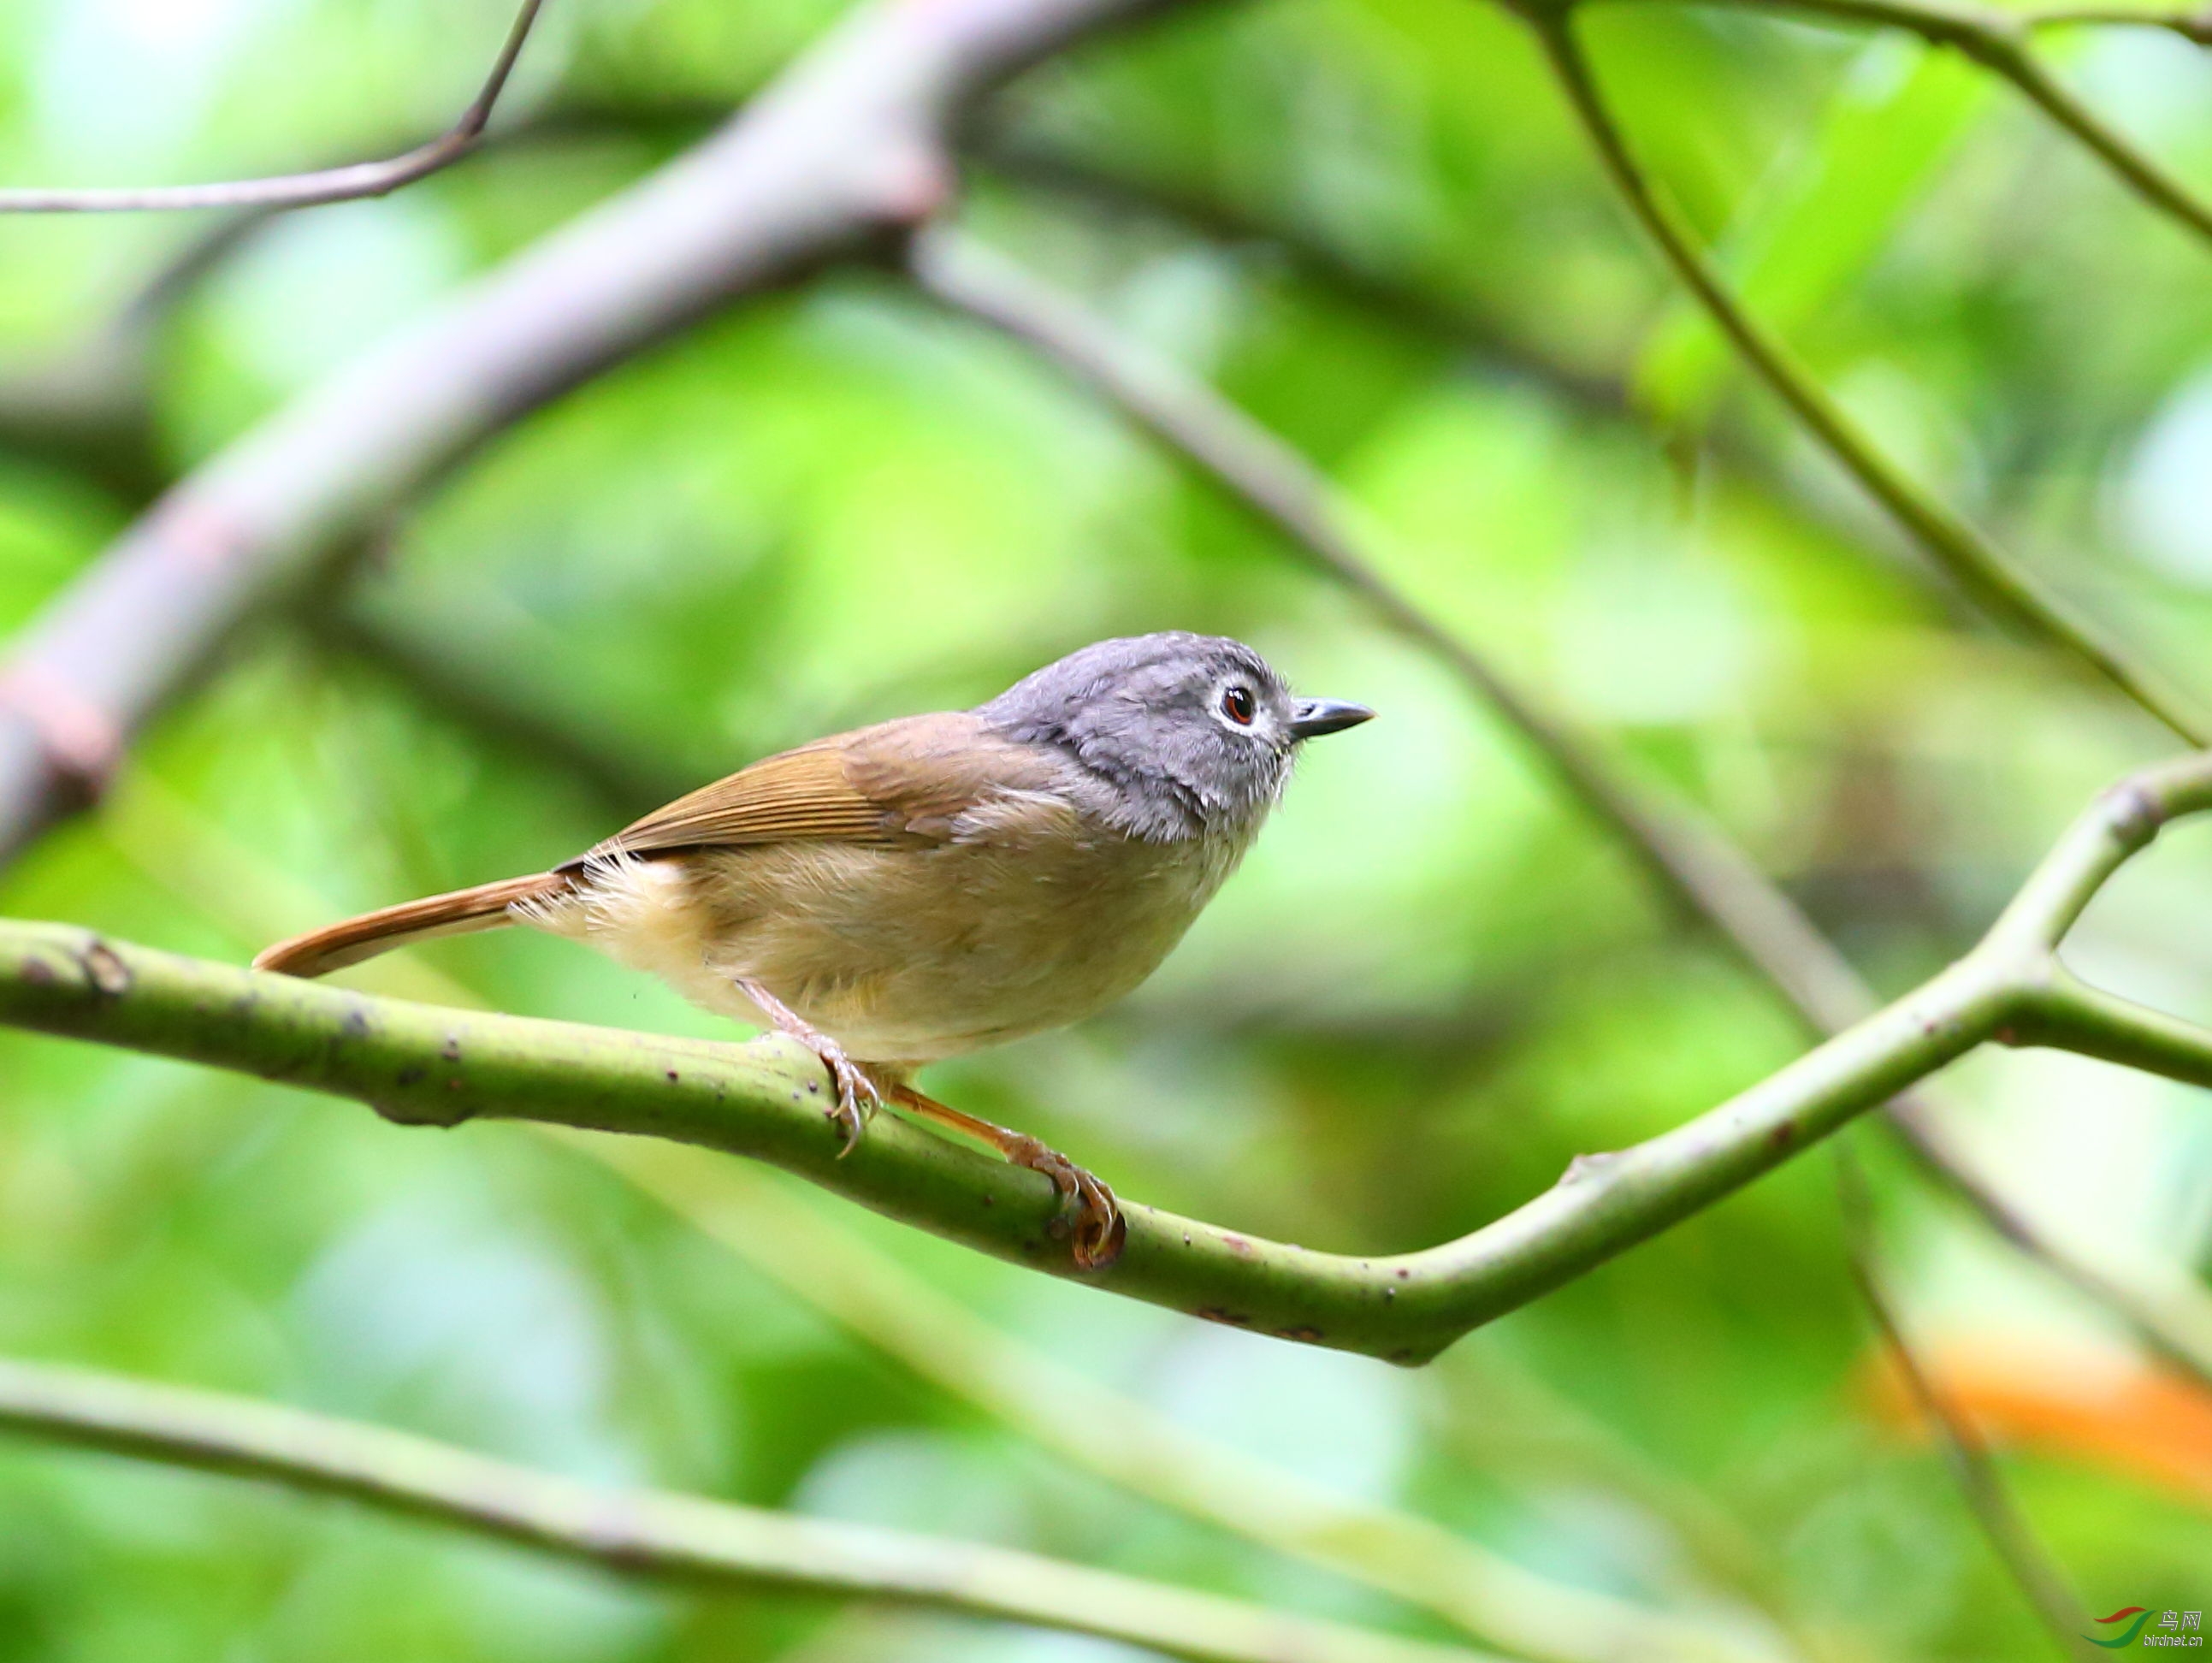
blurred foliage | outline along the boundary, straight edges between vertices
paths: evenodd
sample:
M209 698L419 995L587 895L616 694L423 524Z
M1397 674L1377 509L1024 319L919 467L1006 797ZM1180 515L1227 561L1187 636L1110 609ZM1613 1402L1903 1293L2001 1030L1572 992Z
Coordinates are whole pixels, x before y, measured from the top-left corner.
M1155 981L1107 1019L940 1070L936 1090L1066 1147L1130 1195L1287 1239L1347 1249L1409 1247L1474 1227L1546 1185L1571 1157L1669 1126L1787 1059L1799 1042L1771 997L1652 904L1608 839L1560 801L1498 722L1054 372L865 272L745 307L525 423L442 485L314 606L356 621L672 789L840 725L982 698L1040 661L1102 635L1180 626L1249 637L1306 688L1372 702L1387 719L1316 751L1250 862ZM1956 953L2085 795L2162 745L2146 722L1971 619L1744 380L1633 241L1516 24L1468 0L1270 0L1171 15L1032 73L984 123L965 211L979 230L1202 372L1322 463L1401 539L1402 582L1498 661L1711 807L1887 988ZM404 1132L334 1104L118 1055L0 1035L0 1347L246 1391L417 1428L562 1470L981 1537L1376 1621L1391 1608L1065 1471L896 1367L603 1172L511 1126ZM1466 1343L1419 1376L1215 1330L981 1261L825 1201L838 1219L1022 1336L1200 1429L1360 1495L1397 1501L1565 1580L1663 1601L1760 1599L1853 1658L2018 1659L2041 1645L1921 1436L1893 1414L1841 1262L1832 1191L1814 1158ZM1908 41L1746 15L1638 6L1592 14L1592 46L1643 153L1751 296L1897 456L2129 639L2212 697L2212 306L2203 248L2149 214L2002 89ZM0 1660L1103 1658L1108 1647L778 1599L670 1596L261 1489L13 1445L0 1449ZM285 618L268 619L152 738L104 812L55 836L0 885L0 907L235 959L282 929L564 858L642 807ZM404 194L272 222L217 263L160 331L142 414L168 472L206 456L372 337L665 156L830 21L820 0L556 0L486 155ZM20 182L162 182L380 154L450 120L505 26L506 0L10 0L0 8L0 174ZM1959 1132L2070 1240L2212 1266L2212 1122L2182 1088L2033 1053L1967 1063ZM2212 1606L2212 1479L2145 1466L2060 1419L2015 1425L2006 1469L2088 1605ZM1880 1162L1887 1231L1912 1325L1942 1355L2015 1357L2027 1385L2141 1372L2122 1332ZM0 227L0 344L26 364L85 340L195 232L179 220L53 219ZM2107 984L2200 1015L2212 1007L2212 851L2191 832L2112 886L2073 952ZM32 436L0 451L0 628L62 587L138 505ZM2143 143L2212 188L2212 64L2178 39L2116 31L2053 42L2060 70ZM506 935L440 945L423 958L501 1008L692 1033L714 1022L564 943Z

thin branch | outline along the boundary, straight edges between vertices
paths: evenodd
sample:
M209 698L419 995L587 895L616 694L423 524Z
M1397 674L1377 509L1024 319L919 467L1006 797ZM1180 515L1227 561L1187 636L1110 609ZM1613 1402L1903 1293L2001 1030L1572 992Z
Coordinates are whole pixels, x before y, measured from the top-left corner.
M2042 1023L2056 984L2055 950L2080 892L2093 890L2169 818L2212 807L2212 756L2142 772L2095 803L2049 856L1982 945L1917 990L1705 1114L1629 1149L1580 1158L1555 1186L1492 1223L1443 1246L1399 1256L1354 1258L1274 1243L1139 1205L1127 1207L1127 1247L1110 1268L1079 1271L1054 1230L1063 1227L1051 1184L1041 1174L997 1162L887 1113L847 1160L822 1108L824 1080L812 1054L779 1037L737 1046L421 1006L157 952L66 926L0 921L0 1022L210 1064L368 1102L396 1123L452 1126L471 1118L500 1118L660 1136L767 1160L886 1214L987 1252L1125 1294L1297 1341L1419 1363L1473 1328L1535 1299L1741 1188L1994 1036L2072 1046L2078 1029L2135 1034L2154 1068L2179 1043L2148 1023L2071 1008Z
M2054 971L2021 1020L2014 1037L2016 1043L2051 1045L2198 1087L2212 1088L2212 1030L2089 986L2063 972Z
M2212 742L2212 724L2160 675L2136 663L2091 623L2001 553L1984 534L1899 470L1783 345L1751 317L1660 198L1632 156L1595 83L1574 31L1571 12L1531 8L1524 12L1609 180L1681 281L1749 364L1797 418L1954 580L1996 613L2107 682L2195 746Z
M1704 922L1752 972L1775 985L1813 1033L1834 1034L1876 1008L1876 997L1832 943L1717 825L1655 782L1636 779L1391 584L1378 556L1387 539L1310 462L1197 377L1130 339L1021 268L941 225L912 241L908 264L918 286L941 303L1024 342L1080 380L1282 534L1288 547L1367 603L1382 622L1435 656L1510 722L1572 798L1623 843L1659 890L1687 917ZM2178 1287L2142 1290L2081 1264L2004 1197L1942 1134L1923 1094L1890 1104L1888 1123L1923 1165L2011 1243L2118 1313L2154 1349L2212 1386L2212 1300Z
M1765 11L1779 9L1810 12L1904 28L1936 45L1955 48L2005 80L2081 143L2148 204L2177 220L2199 237L2212 242L2212 206L2080 100L2042 65L2027 48L2027 37L2033 28L2066 23L2125 21L2164 28L2203 44L2212 44L2212 11L2187 14L2132 15L2056 12L2018 15L1992 8L1928 0L1698 0L1709 3Z
M1463 1649L1422 1643L1023 1552L648 1490L601 1489L408 1434L246 1398L57 1365L0 1358L0 1425L18 1433L171 1465L260 1479L535 1548L623 1575L676 1582L852 1598L951 1611L1113 1639L1206 1663L1443 1663L1477 1656Z
M178 484L28 627L0 670L0 862L10 858L45 826L91 801L132 735L209 664L240 621L337 566L365 528L530 411L726 305L838 259L859 254L935 208L951 176L947 134L968 110L1005 78L1083 38L1157 9L1165 0L937 0L928 6L884 0L850 14L721 131L646 180L563 225L400 335L371 348Z
M176 481L157 429L150 380L160 331L204 280L276 215L274 208L251 207L191 222L191 228L110 312L55 347L0 366L0 446L58 463L90 478L135 513ZM483 134L478 149L487 152L621 133L668 146L694 140L727 118L728 107L678 101L624 102L570 98L550 103Z
M1278 1244L1138 1205L1126 1205L1126 1252L1106 1270L1079 1272L1055 1229L1064 1229L1052 1184L887 1113L847 1159L823 1112L823 1075L810 1052L779 1037L733 1045L423 1006L158 952L66 926L0 920L0 1022L167 1056L365 1101L397 1124L451 1126L471 1118L509 1118L672 1138L768 1160L896 1218L1003 1258L1146 1301L1286 1338L1419 1363L1478 1324L1516 1308L1748 1183L1910 1082L1972 1049L2007 1018L2014 990L2008 976L1972 959L1707 1114L1627 1151L1583 1159L1553 1188L1492 1224L1443 1246L1397 1257L1353 1258Z
M0 213L98 213L218 208L289 209L383 195L447 168L475 150L544 2L524 0L480 91L451 129L439 137L396 157L304 173L210 184L134 188L0 188Z
M1851 1271L1887 1352L1924 1416L1937 1428L1958 1488L1985 1539L2063 1655L2075 1655L2083 1619L2080 1606L2013 1500L1978 1430L1921 1363L1878 1270L1878 1247L1867 1182L1846 1140L1838 1140L1833 1153L1845 1246Z
M2200 46L2212 46L2212 9L2202 8L2176 10L2088 6L2047 8L2016 14L2015 20L2023 28L2036 29L2087 25L2150 27L2173 33Z

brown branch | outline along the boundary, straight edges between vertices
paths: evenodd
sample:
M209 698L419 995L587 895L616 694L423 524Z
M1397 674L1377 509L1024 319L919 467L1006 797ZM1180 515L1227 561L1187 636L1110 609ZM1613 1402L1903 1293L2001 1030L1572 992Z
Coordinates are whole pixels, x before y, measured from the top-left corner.
M335 566L365 527L528 412L739 297L867 249L937 206L950 176L946 136L965 111L1000 82L1042 57L1152 9L1164 0L937 0L928 6L887 0L849 15L727 126L658 173L559 228L393 339L368 350L174 487L27 630L0 670L0 862L13 856L44 826L91 799L133 734L210 663L241 620Z
M310 172L208 184L155 187L0 189L0 213L97 213L217 208L289 209L382 195L447 168L475 149L544 2L523 0L500 52L478 93L452 128L437 138L395 157Z

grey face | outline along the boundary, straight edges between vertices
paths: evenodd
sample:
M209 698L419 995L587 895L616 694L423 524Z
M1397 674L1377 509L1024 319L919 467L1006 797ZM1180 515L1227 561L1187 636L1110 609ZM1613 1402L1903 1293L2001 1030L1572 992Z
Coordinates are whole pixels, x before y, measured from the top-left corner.
M1110 789L1111 816L1133 835L1155 841L1171 841L1210 833L1248 835L1279 797L1299 742L1367 721L1373 712L1355 704L1295 697L1259 654L1231 639L1177 631L1098 642L1039 670L979 710L979 715L1013 739L1056 746Z

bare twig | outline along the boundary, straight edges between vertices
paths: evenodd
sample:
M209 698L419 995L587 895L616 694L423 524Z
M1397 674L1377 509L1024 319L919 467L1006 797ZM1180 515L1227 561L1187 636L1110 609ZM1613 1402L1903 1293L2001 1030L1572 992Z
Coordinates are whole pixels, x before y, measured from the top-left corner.
M2063 1654L2074 1655L2081 1623L2081 1608L2015 1503L1978 1429L1919 1361L1879 1271L1877 1240L1866 1179L1845 1138L1832 1146L1846 1255L1857 1286L1884 1347L1916 1403L1939 1432L1960 1493L1987 1542Z
M2113 686L2193 746L2212 742L2212 723L2160 675L2135 662L2095 626L2002 555L1984 534L1898 469L1782 344L1750 316L1660 198L1632 155L1597 87L1575 34L1571 11L1530 7L1524 11L1611 184L1681 281L1749 364L1805 427L1903 527L1936 563L1989 609Z
M764 1588L953 1611L1122 1641L1180 1658L1220 1663L1448 1663L1477 1657L1465 1649L1426 1644L1018 1551L719 1502L665 1491L605 1489L401 1432L246 1398L47 1363L0 1359L0 1428L169 1465L258 1478L529 1546L624 1575L696 1585Z
M209 664L240 620L337 563L365 527L526 412L740 296L863 250L935 208L950 179L947 133L965 111L1007 76L1083 37L1147 12L1164 0L940 0L926 6L885 0L850 15L723 130L653 175L561 228L408 331L368 350L177 485L28 628L0 671L0 862L13 856L43 826L91 799L131 736Z
M1367 602L1384 623L1436 656L1517 728L1537 758L1597 822L1611 830L1683 915L1704 922L1753 972L1776 987L1813 1033L1834 1034L1875 1008L1875 996L1830 941L1716 825L1655 782L1638 779L1518 686L1389 582L1376 553L1385 540L1310 463L1201 381L1129 339L1018 266L941 225L915 238L908 255L916 283L941 302L1021 339L1081 380L1283 534L1288 546ZM2212 1299L2176 1290L2155 1295L2085 1266L2008 1202L1941 1132L1923 1093L1892 1103L1888 1121L1927 1168L2014 1245L2119 1314L2152 1348L2212 1386Z
M393 158L309 172L218 183L156 187L0 189L0 213L98 213L218 208L289 209L382 195L444 169L475 150L544 1L524 0L483 87L452 128L439 137Z

